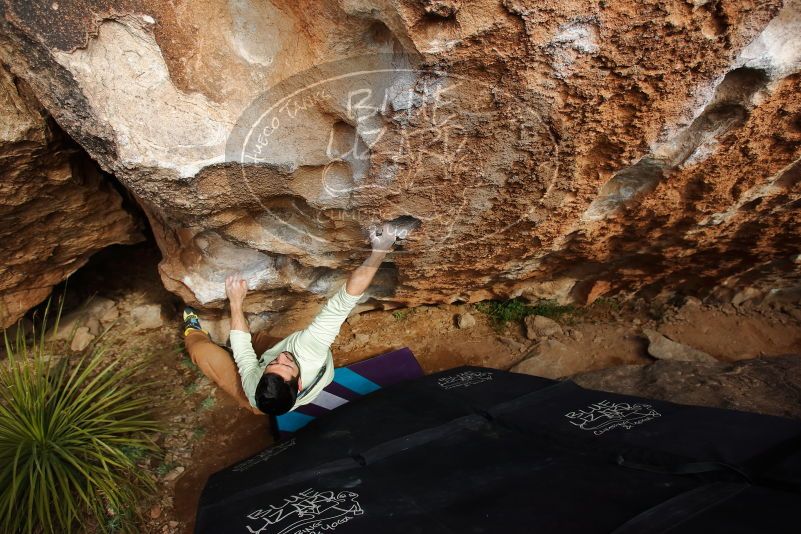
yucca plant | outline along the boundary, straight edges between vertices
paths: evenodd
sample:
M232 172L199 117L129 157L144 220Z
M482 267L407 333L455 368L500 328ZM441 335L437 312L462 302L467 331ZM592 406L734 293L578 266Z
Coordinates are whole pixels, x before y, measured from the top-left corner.
M151 475L137 466L131 450L156 450L147 433L159 430L158 424L147 415L148 401L141 393L143 365L108 358L103 342L91 345L84 353L72 358L56 356L45 338L46 318L38 335L34 332L32 340L27 340L19 328L15 341L4 335L7 361L0 361L0 530L5 533L48 533L77 531L80 524L89 524L100 530L132 531L132 522L120 522L120 518L133 516L141 492L155 488Z

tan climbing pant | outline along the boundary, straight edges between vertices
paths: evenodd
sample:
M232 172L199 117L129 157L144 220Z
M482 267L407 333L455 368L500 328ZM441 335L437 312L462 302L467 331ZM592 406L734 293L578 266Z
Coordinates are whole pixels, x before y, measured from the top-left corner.
M185 346L192 360L207 377L218 385L221 389L235 400L241 407L259 415L265 415L260 411L251 405L242 387L241 381L236 364L231 354L223 348L215 343L204 332L196 331L185 336ZM261 354L276 343L276 339L264 332L260 332L252 335L252 343L256 354Z

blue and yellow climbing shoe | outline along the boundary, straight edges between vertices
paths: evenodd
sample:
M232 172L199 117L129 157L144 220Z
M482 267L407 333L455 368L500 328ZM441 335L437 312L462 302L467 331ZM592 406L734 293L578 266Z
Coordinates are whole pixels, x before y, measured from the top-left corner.
M201 328L199 318L194 308L188 306L184 308L183 315L183 327L184 337L195 331L199 331L208 335L208 332Z

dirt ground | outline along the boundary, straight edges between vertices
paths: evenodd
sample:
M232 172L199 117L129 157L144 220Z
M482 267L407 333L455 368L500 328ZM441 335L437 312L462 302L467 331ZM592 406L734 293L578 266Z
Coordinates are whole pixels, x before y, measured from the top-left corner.
M795 306L783 309L761 306L735 308L732 304L707 306L692 300L679 306L663 305L657 307L642 301L623 303L608 299L598 301L588 308L580 308L562 318L563 333L550 337L565 345L572 357L544 363L547 377L556 378L621 364L649 363L654 360L647 353L648 340L641 334L644 328L656 329L673 340L704 351L720 360L729 361L797 352L801 346L800 314ZM461 365L475 365L507 369L529 356L539 340L527 340L523 324L510 324L501 331L495 330L486 316L474 310L472 305L445 305L416 308L407 312L369 312L348 319L333 349L341 364L348 364L399 346L411 347L426 372L433 372ZM464 329L457 328L455 316L468 312L478 320L475 327ZM362 346L357 340L360 334L370 337Z
M670 302L636 300L627 302L605 299L560 317L562 332L550 337L567 347L553 357L533 340L526 339L524 324L513 323L500 328L472 305L422 306L414 309L366 312L349 318L332 348L337 366L346 365L402 346L410 347L427 373L466 364L508 369L527 358L535 357L542 375L555 378L626 364L644 364L652 362L642 328L655 328L675 341L703 350L723 362L801 352L801 309L796 305L760 306L705 305L694 299L674 299ZM199 495L210 474L259 452L272 442L268 420L240 409L199 372L184 352L180 331L181 302L163 289L157 274L158 253L147 245L114 247L102 253L69 280L67 308L75 307L93 293L114 300L121 314L117 325L108 333L114 357L152 357L153 377L163 384L155 409L167 430L159 439L165 455L144 460L141 466L152 471L158 480L158 494L143 505L146 532L191 533ZM164 324L156 329L135 332L125 313L143 303L161 304ZM476 321L469 329L457 327L457 316L470 314Z

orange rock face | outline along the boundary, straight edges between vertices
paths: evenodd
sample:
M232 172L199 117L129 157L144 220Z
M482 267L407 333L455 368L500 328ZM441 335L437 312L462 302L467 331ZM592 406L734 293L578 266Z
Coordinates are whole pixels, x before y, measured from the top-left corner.
M677 289L702 295L718 284L792 285L798 283L801 247L798 224L801 163L801 1L533 1L369 0L311 1L199 0L184 4L143 0L52 3L4 0L0 44L58 123L137 197L147 213L164 256L160 269L165 285L191 303L208 308L223 308L225 275L239 269L250 281L249 311L301 310L331 291L364 256L368 226L391 219L415 229L372 287L368 306L406 305L517 296L579 301L626 292Z
M0 243L0 261L2 272L0 279L0 328L7 328L29 309L46 298L54 286L84 264L92 253L114 243L134 243L142 237L132 215L122 209L122 197L102 179L95 165L78 146L68 140L48 119L46 113L26 89L26 84L0 67Z

